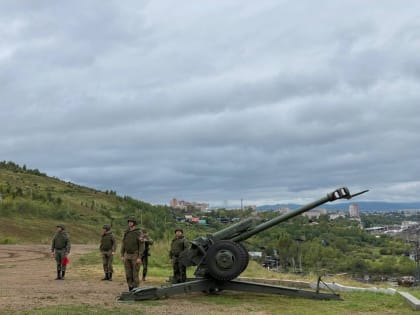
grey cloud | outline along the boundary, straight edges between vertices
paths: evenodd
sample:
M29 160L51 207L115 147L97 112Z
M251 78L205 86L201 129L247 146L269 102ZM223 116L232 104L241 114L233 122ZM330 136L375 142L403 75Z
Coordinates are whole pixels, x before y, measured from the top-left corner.
M158 1L94 2L75 1L70 4L47 1L1 2L0 26L11 25L0 32L5 39L0 45L0 87L2 118L0 133L1 159L14 161L67 180L104 190L111 189L154 203L167 203L171 197L223 204L224 200L246 200L260 204L270 201L302 201L344 184L356 189L371 188L371 193L362 198L410 201L419 199L414 192L419 185L418 158L419 83L418 40L419 26L414 8L397 5L392 1L328 1L321 4L308 1L298 5L290 1L191 2Z

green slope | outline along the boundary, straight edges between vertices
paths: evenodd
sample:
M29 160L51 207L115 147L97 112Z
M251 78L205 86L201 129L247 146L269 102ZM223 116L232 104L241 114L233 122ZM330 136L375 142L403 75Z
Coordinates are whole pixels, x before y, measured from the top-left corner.
M137 215L143 226L156 231L155 238L163 238L165 234L174 224L170 210L164 206L155 206L126 196L122 197L111 191L103 192L48 176L36 170L29 170L12 162L0 162L0 243L43 243L48 242L55 231L55 224L64 223L72 237L73 242L82 243L97 242L97 235L101 233L103 223L112 223L115 235L121 235L126 226L126 218L131 215Z

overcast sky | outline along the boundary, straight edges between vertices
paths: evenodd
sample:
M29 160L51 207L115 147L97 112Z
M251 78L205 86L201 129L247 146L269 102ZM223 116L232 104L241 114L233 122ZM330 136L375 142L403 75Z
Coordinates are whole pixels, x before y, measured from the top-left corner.
M0 160L11 161L74 183L102 190L109 190L155 204L168 204L171 198L226 206L239 204L242 198L245 205L311 201L342 185L353 191L371 189L357 200L420 201L420 1L311 1L229 1L172 1L103 1L23 1L5 0L0 2Z

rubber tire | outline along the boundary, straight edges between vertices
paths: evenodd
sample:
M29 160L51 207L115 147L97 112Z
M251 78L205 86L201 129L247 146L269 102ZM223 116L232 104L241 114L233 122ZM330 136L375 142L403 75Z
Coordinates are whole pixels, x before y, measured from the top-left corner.
M227 240L223 240L215 243L209 247L206 257L206 263L209 275L216 280L231 280L240 275L247 266L249 261L249 255L245 248L240 244Z
M246 261L243 267L243 268L240 273L241 273L245 270L248 265L249 261L249 256L248 251L245 246L241 243L237 243L242 249L246 254Z

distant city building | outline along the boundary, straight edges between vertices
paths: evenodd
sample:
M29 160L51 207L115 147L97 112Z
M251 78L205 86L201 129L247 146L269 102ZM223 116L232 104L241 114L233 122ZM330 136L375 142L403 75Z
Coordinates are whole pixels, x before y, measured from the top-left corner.
M337 212L339 213L333 213L329 215L329 219L331 220L335 220L339 218L345 218L346 216L346 214L342 212Z
M208 211L209 209L209 204L207 203L203 203L191 202L182 200L178 200L175 198L174 198L170 201L170 205L173 209L174 208L185 210L194 209L198 209L202 211Z
M252 211L256 211L257 206L255 205L246 205L245 204L244 209L251 209Z
M360 216L359 212L359 208L358 204L350 204L349 207L349 216L352 218L359 218Z
M290 208L286 207L281 207L283 208L278 208L277 211L279 214L285 214L291 211Z
M250 251L248 252L251 257L256 258L261 258L263 255L264 254L260 251Z
M420 209L402 209L404 210L400 210L403 215L405 216L409 216L416 215L420 213Z
M419 223L415 221L403 221L401 224L401 230L406 230L412 228L418 227L419 225Z
M207 217L194 217L193 215L187 214L183 217L178 217L177 220L179 222L187 222L193 224L207 225Z
M313 219L314 218L319 219L320 215L324 215L327 214L327 210L323 208L319 208L321 209L314 209L309 211L302 214L303 215L309 218L309 219Z
M369 233L375 234L379 234L384 232L388 229L384 226L374 226L376 227L365 228L364 230Z

